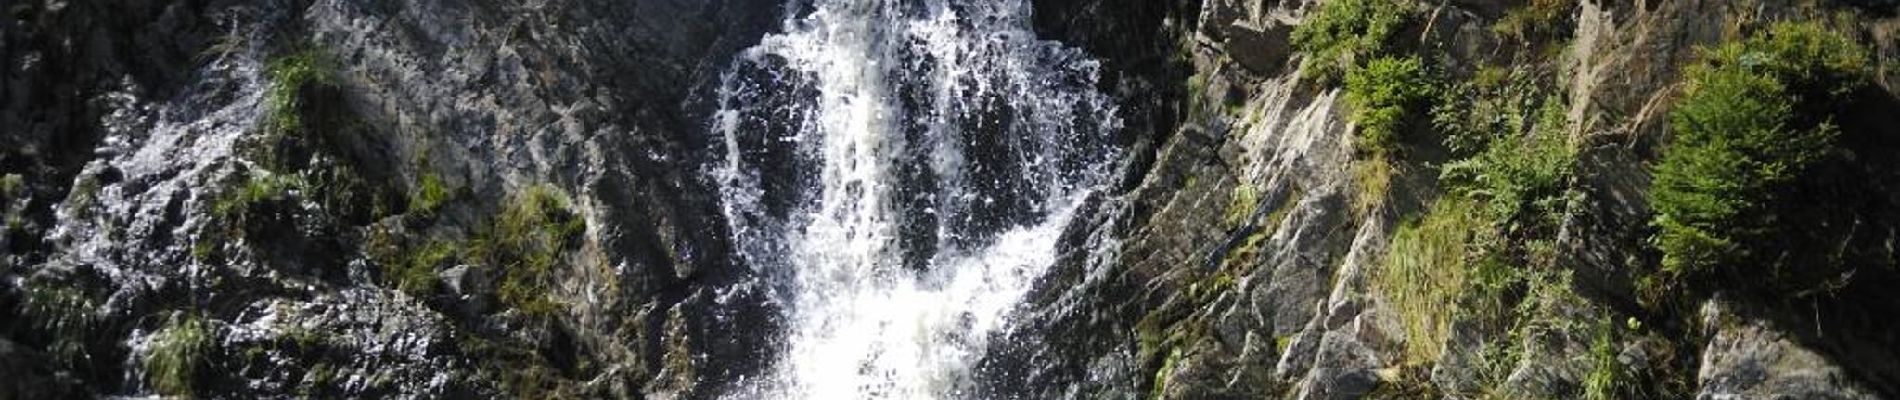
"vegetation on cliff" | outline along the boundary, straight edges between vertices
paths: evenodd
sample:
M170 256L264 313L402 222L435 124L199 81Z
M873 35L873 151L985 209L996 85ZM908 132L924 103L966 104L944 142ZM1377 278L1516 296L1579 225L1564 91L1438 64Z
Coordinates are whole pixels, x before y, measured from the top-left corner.
M1728 276L1740 281L1779 282L1797 291L1816 282L1787 282L1787 278L1824 276L1849 260L1849 252L1829 250L1851 243L1855 224L1839 225L1816 206L1842 203L1829 192L1813 190L1815 181L1853 184L1852 177L1826 176L1848 172L1824 165L1842 162L1837 144L1843 132L1838 121L1850 97L1867 82L1868 54L1851 39L1815 22L1775 24L1760 34L1706 51L1705 61L1688 70L1684 96L1671 117L1673 141L1657 166L1651 196L1656 211L1657 245L1663 252L1662 281L1686 277Z

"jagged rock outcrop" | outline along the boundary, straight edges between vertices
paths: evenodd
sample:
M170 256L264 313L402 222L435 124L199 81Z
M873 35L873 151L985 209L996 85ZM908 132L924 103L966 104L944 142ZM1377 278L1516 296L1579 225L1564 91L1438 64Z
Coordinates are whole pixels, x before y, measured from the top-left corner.
M702 394L759 366L762 333L721 327L727 322L770 328L770 312L745 289L749 273L730 256L714 197L695 171L705 140L697 89L714 79L732 53L752 43L777 20L777 2L391 2L371 1L169 2L30 1L8 6L0 52L5 54L5 205L9 219L2 267L8 399L150 393L250 396L483 396L532 393L628 397ZM546 277L516 273L524 266L545 266Z

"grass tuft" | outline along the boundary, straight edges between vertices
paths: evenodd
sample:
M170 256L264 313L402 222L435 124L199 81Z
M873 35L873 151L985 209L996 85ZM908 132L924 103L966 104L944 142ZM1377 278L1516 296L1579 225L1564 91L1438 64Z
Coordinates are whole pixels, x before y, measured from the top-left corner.
M209 325L195 313L175 313L165 326L155 334L148 354L144 362L147 382L157 393L168 396L190 397L197 393L199 378L207 364L209 354L215 345Z

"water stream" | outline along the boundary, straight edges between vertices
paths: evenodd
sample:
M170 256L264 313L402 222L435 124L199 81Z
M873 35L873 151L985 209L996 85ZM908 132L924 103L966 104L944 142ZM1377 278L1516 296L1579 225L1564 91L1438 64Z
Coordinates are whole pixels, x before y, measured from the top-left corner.
M1097 91L1099 66L1080 51L1037 38L1029 26L1029 4L1020 0L793 0L781 30L741 54L724 75L711 128L723 137L720 160L707 171L716 180L743 259L767 279L787 323L769 370L726 395L731 398L959 398L972 396L971 366L986 351L991 333L1008 328L1011 309L1053 259L1056 239L1081 199L1106 177L1118 155L1110 137L1121 126L1112 99Z

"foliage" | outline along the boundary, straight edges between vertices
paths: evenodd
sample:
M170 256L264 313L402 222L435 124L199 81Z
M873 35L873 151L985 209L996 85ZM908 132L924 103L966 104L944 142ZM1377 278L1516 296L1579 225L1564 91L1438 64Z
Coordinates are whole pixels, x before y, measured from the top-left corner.
M261 203L287 200L307 184L300 176L271 174L266 172L254 172L249 174L243 185L227 191L215 200L212 206L213 215L219 218L240 218L249 213L253 206Z
M1560 100L1553 96L1543 102L1535 129L1527 135L1509 134L1494 138L1473 156L1446 164L1441 175L1448 190L1462 196L1480 200L1491 219L1503 224L1507 232L1516 234L1531 231L1553 235L1568 201L1566 194L1577 155L1565 131L1565 108Z
M1393 162L1384 157L1372 157L1353 161L1352 169L1358 186L1358 193L1353 199L1353 211L1360 216L1368 215L1387 199L1390 189L1392 176L1395 174Z
M385 276L397 289L419 297L428 297L434 295L439 289L439 281L435 272L455 256L455 248L448 242L432 240L408 253L406 258L391 264L385 264Z
M272 84L266 95L266 114L265 127L270 131L281 134L302 134L305 127L303 109L307 97L304 93L316 85L334 85L334 67L321 51L313 47L307 47L274 59L268 63L265 71Z
M1522 41L1542 36L1560 34L1571 26L1572 15L1577 6L1577 0L1532 0L1522 6L1509 10L1492 28L1493 33Z
M1596 326L1589 354L1591 369L1583 378L1583 398L1587 400L1609 400L1634 397L1626 394L1631 378L1620 361L1616 341L1617 327L1608 321L1601 321Z
M171 396L192 396L196 391L199 376L206 366L209 354L215 345L209 325L195 313L180 312L173 315L165 326L153 336L149 353L144 362L148 384L160 394Z
M1345 99L1351 110L1350 118L1359 129L1354 143L1361 152L1381 157L1393 154L1399 142L1399 135L1407 120L1419 109L1432 93L1431 84L1427 79L1417 58L1380 57L1360 66L1349 68L1345 82Z
M1302 64L1303 76L1309 79L1332 80L1337 78L1345 66L1357 65L1364 60L1383 55L1387 50L1388 43L1401 31L1412 15L1412 3L1406 0L1334 0L1320 3L1314 11L1292 32L1291 39L1297 49L1307 55Z
M502 276L499 291L502 302L531 315L548 315L559 307L549 295L550 277L560 254L567 249L585 228L584 221L572 212L568 198L548 186L534 186L515 196L510 205L498 218L487 234L471 246L469 258L500 269Z
M1705 52L1705 62L1690 69L1684 96L1671 116L1673 141L1657 166L1649 197L1656 212L1657 244L1664 254L1663 269L1672 275L1707 272L1718 265L1772 273L1778 268L1760 269L1785 260L1787 246L1778 245L1790 222L1782 209L1795 206L1790 188L1831 152L1840 129L1832 122L1832 112L1844 96L1864 84L1868 61L1865 51L1847 37L1831 32L1818 23L1781 23L1758 35Z
M1252 184L1242 181L1232 192L1223 220L1225 226L1232 227L1238 227L1249 222L1248 220L1257 211L1260 201L1258 189Z
M439 175L432 172L424 172L421 176L414 189L410 199L410 210L426 214L435 212L440 206L448 201L451 193Z
M1395 234L1383 264L1383 272L1374 276L1374 286L1397 316L1406 338L1404 353L1408 359L1423 362L1437 359L1447 338L1455 309L1446 305L1456 303L1468 283L1471 265L1490 224L1469 200L1453 196L1439 199L1422 218L1406 222Z
M25 291L27 295L21 305L22 315L33 320L33 327L47 336L50 342L45 349L60 364L67 367L74 367L89 360L91 356L87 340L94 334L93 330L99 321L96 302L84 291L74 286L29 280Z

